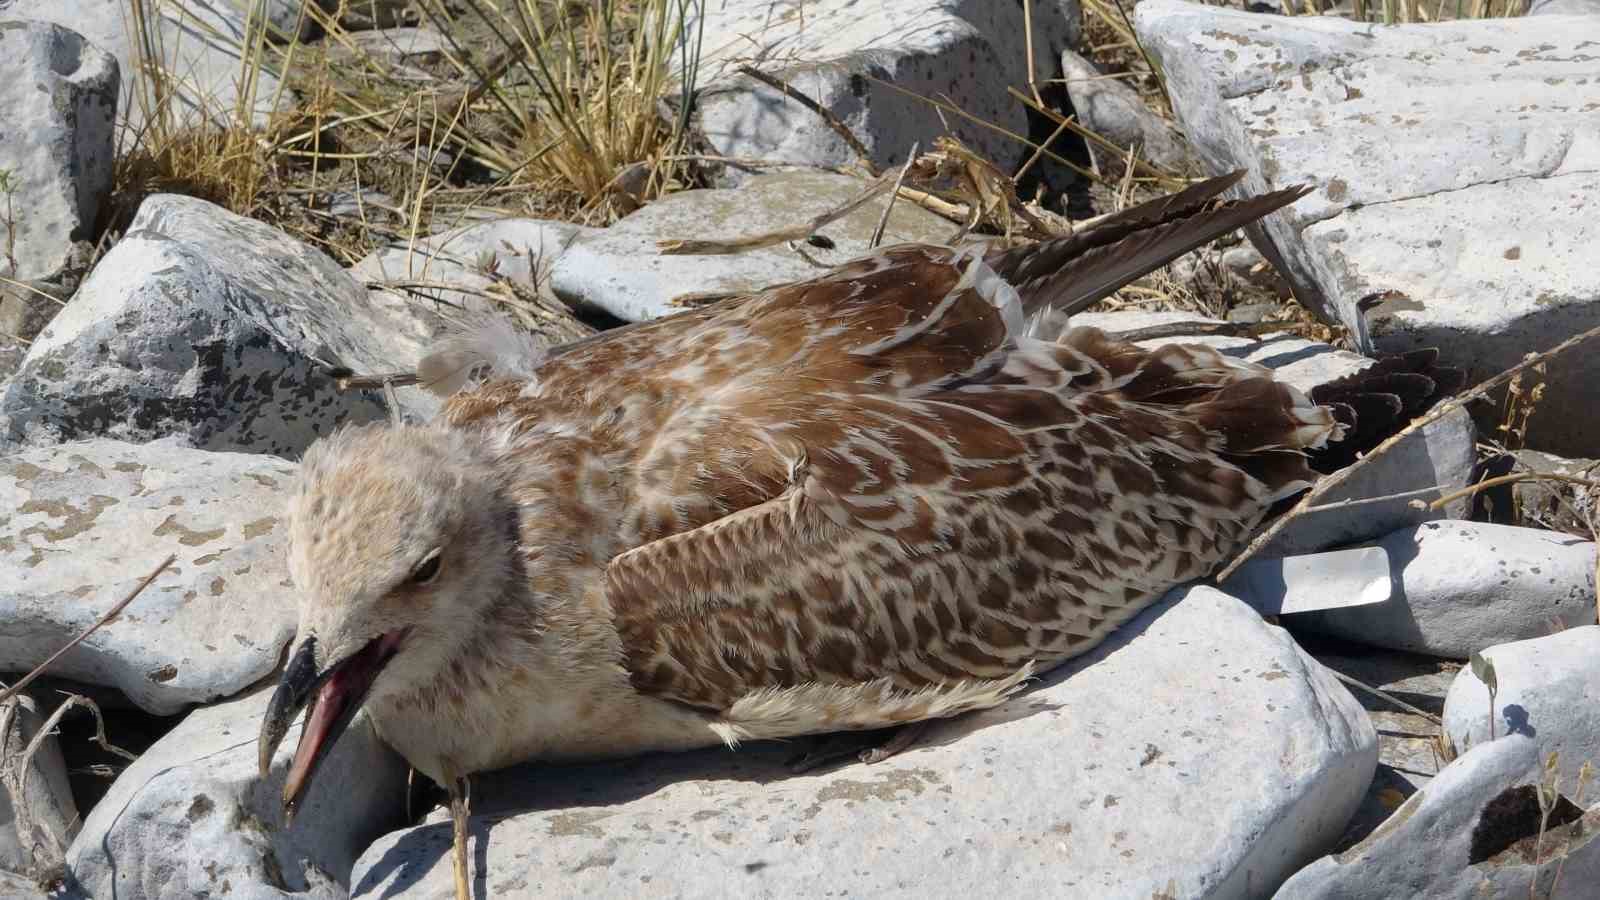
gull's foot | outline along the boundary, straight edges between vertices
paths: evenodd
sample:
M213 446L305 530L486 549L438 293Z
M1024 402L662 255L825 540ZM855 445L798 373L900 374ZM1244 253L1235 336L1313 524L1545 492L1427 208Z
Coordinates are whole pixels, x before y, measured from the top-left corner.
M800 774L852 759L861 763L870 765L889 759L910 747L926 729L926 721L919 721L900 726L869 731L828 733L810 738L811 746L787 760L785 765L793 774Z

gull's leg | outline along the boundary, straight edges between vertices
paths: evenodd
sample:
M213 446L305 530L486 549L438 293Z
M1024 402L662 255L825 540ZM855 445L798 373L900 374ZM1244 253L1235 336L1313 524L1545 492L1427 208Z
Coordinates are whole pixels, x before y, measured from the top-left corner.
M467 777L450 777L448 786L450 805L453 823L453 864L456 900L471 900L469 887L468 866L468 822L470 798L470 785Z
M910 747L921 735L926 727L926 720L889 728L860 732L839 732L816 736L810 748L790 758L785 764L793 774L800 774L853 758L861 763L871 765L890 758Z

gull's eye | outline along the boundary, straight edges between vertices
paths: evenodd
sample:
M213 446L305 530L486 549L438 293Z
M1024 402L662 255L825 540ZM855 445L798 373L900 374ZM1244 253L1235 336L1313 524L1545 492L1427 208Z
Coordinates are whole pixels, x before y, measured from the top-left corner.
M442 548L435 548L426 555L414 568L408 579L408 583L412 585L425 585L435 579L439 572L442 552Z

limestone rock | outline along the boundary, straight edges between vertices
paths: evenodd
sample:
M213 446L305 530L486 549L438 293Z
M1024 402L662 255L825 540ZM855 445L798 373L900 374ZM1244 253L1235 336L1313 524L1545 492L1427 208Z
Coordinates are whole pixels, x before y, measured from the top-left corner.
M386 415L380 397L336 391L329 368L343 365L360 372L404 371L417 363L429 334L413 315L379 305L328 257L271 227L192 198L158 194L145 201L125 237L97 265L77 294L32 346L21 367L0 393L0 444L35 444L100 436L139 441L174 435L204 449L243 450L292 457L342 421L370 421ZM437 400L418 388L402 388L398 395L404 412L424 417L437 408Z
M1106 644L996 710L931 725L909 750L880 763L790 777L782 765L793 745L754 745L588 766L514 768L482 778L474 788L473 855L479 890L492 897L789 896L802 884L807 894L885 897L965 896L1229 897L1268 890L1338 837L1373 773L1377 739L1360 705L1294 643L1237 600L1212 589L1200 587L1175 593L1112 635ZM365 851L352 876L354 897L449 897L451 881L449 817L435 813L424 826L387 835Z
M1595 545L1567 535L1538 530L1445 519L1397 531L1377 542L1388 552L1393 566L1394 595L1386 603L1294 615L1285 620L1289 626L1374 645L1463 660L1485 647L1547 634L1547 619L1558 618L1570 625L1593 623L1595 614Z
M189 125L216 118L228 119L249 93L240 91L241 49L250 45L246 0L151 5L152 41L159 47L162 64L172 82L180 86L174 108L174 125ZM147 110L138 98L147 95L136 59L126 0L14 0L0 5L0 21L31 20L54 23L78 31L94 46L115 57L122 79L119 118L137 130L145 125ZM280 92L278 79L265 70L257 72L252 117L256 125L264 124L276 98L286 106L293 100L285 91Z
M1161 63L1180 123L1200 158L1214 171L1248 170L1242 189L1253 192L1300 183L1313 184L1315 192L1249 230L1301 299L1348 328L1364 352L1437 346L1447 360L1465 366L1471 384L1600 321L1600 272L1589 261L1600 232L1585 199L1600 192L1600 82L1594 73L1592 16L1547 16L1380 27L1329 17L1262 15L1170 0L1140 3L1134 23L1145 46ZM1551 363L1545 402L1552 409L1582 408L1600 375L1600 354L1578 352ZM1529 443L1554 452L1581 453L1594 447L1600 431L1594 416L1535 416ZM1363 313L1357 304L1369 296L1381 301Z
M689 293L754 291L770 285L816 277L825 271L783 245L730 255L661 255L655 242L673 239L736 239L803 223L821 213L835 209L861 193L866 183L846 176L814 172L786 172L757 176L741 188L690 191L667 196L628 216L607 229L582 236L554 263L550 286L563 301L594 306L629 322L654 318L690 308L678 299ZM888 198L879 198L819 231L836 246L831 250L805 246L805 252L826 267L863 255ZM956 229L951 223L909 202L895 203L883 244L913 241L944 242Z
M1540 811L1534 794L1543 770L1537 742L1519 734L1474 748L1445 768L1429 785L1410 797L1383 826L1349 851L1320 859L1295 874L1274 896L1276 900L1332 900L1336 898L1405 897L1420 900L1475 900L1482 897L1537 897L1552 900L1585 900L1600 882L1600 806L1590 810L1581 820L1550 828L1539 841ZM1536 848L1542 865L1532 865Z
M1561 783L1570 790L1576 789L1580 768L1587 762L1600 770L1600 712L1594 700L1600 696L1600 626L1591 624L1550 635L1483 648L1480 653L1494 664L1496 687L1492 706L1497 738L1512 732L1534 738L1545 753L1558 752ZM1475 747L1490 740L1490 691L1470 667L1463 667L1452 684L1444 706L1444 727L1458 751Z
M62 271L74 240L90 239L112 179L115 115L120 79L117 61L71 29L44 22L0 21L0 107L6 111L0 122L0 244L0 274L15 280L50 279Z
M0 671L28 671L99 618L171 552L178 559L119 616L54 664L52 674L120 689L149 713L165 714L236 693L271 672L293 633L296 615L284 561L282 507L295 469L283 460L256 455L205 452L164 444L132 445L100 440L30 450L0 459L0 587Z
M819 115L783 93L737 72L743 63L775 77L824 106L860 140L879 167L904 160L914 141L931 150L934 138L949 132L987 159L1013 171L1029 151L1015 140L954 113L941 116L930 99L952 104L968 116L1025 135L1030 132L1024 105L1008 94L1007 86L1025 87L1029 77L1027 32L1021 3L974 3L963 0L722 0L685 26L690 36L704 30L696 82L701 129L720 155L830 166L853 164L860 158ZM1077 0L1032 2L1034 74L1042 82L1056 77L1060 50L1076 45L1080 28Z
M238 699L196 710L125 770L86 820L68 855L68 897L116 897L120 900L203 897L344 900L351 864L373 838L401 822L408 772L402 760L377 739L364 715L357 718L320 764L315 781L289 826L284 825L280 797L287 764L281 759L267 779L257 780L256 736L272 690L264 688ZM301 725L295 724L284 741L291 747L298 740Z
M1184 172L1188 168L1190 153L1181 134L1166 120L1155 113L1132 88L1117 79L1105 76L1092 63L1068 49L1061 54L1063 76L1073 109L1080 124L1125 149L1138 146L1140 157L1174 172ZM1090 145L1091 153L1101 154L1100 148Z

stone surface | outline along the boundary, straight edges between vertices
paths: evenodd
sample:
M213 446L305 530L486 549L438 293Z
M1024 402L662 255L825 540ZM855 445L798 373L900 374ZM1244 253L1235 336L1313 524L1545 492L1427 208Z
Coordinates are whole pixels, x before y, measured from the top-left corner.
M366 256L349 271L353 277L373 288L405 281L414 285L406 293L412 313L422 316L423 322L437 334L445 328L453 311L480 312L496 308L497 304L486 302L482 295L494 282L486 270L531 288L548 279L555 262L579 236L603 234L600 230L555 221L532 219L503 219L464 226L421 239L413 244L397 241ZM398 297L392 285L387 293ZM458 290L443 285L460 285ZM436 301L430 310L428 300Z
M204 452L161 443L136 445L100 440L30 450L0 459L0 586L0 671L28 671L85 629L144 578L170 552L176 561L120 615L54 664L51 674L118 688L148 712L164 714L238 692L272 671L294 630L295 613L285 568L281 511L295 468L283 460L257 455Z
M335 0L323 0L324 8L341 11L340 26L351 31L393 27L414 24L419 17L415 0Z
M734 239L801 224L817 215L837 208L860 194L867 183L847 176L815 172L785 172L758 176L741 188L688 191L664 197L602 231L580 237L553 265L550 287L565 301L593 306L628 321L654 318L687 309L673 298L698 292L756 290L770 285L811 278L825 272L784 245L725 255L660 255L655 242L670 239ZM827 267L867 253L867 246L887 198L878 198L819 231L836 245L832 251L806 245L804 252ZM952 223L909 202L895 203L883 244L915 241L944 242L956 231Z
M1449 758L1436 740L1442 731L1435 720L1365 691L1352 688L1352 694L1366 710L1379 736L1379 762L1369 790L1335 850L1344 850L1370 835L1404 800L1429 783ZM1461 663L1430 656L1377 648L1312 634L1298 633L1295 640L1322 665L1435 717L1442 715L1447 693Z
M1535 741L1518 735L1475 748L1450 764L1430 784L1415 794L1364 842L1336 856L1323 857L1295 874L1274 896L1276 900L1334 900L1338 898L1403 897L1421 900L1475 900L1486 897L1537 897L1550 900L1583 900L1594 896L1594 886L1600 882L1600 806L1569 826L1548 829L1541 843L1538 839L1539 807L1521 807L1518 815L1495 814L1502 808L1485 809L1510 788L1525 787L1518 799L1541 780L1541 757ZM1532 865L1537 842L1541 866Z
M860 158L816 112L736 70L747 64L784 82L826 108L860 140L879 167L903 160L915 141L928 151L936 137L949 133L1006 170L1015 170L1031 150L977 121L988 122L1024 136L1030 132L1024 105L1007 93L1007 86L1025 87L1029 79L1028 48L1022 5L1014 2L976 3L963 0L721 0L685 27L689 35L704 29L696 81L701 129L719 155L831 166L853 164ZM1057 77L1059 51L1076 44L1080 27L1077 0L1044 0L1032 3L1034 74L1040 82ZM931 98L956 106L971 119L955 113L940 115Z
M1526 481L1512 485L1513 501L1509 505L1516 507L1519 524L1583 535L1590 534L1590 520L1600 521L1600 511L1595 508L1600 499L1600 491L1573 484L1551 481ZM1521 450L1514 453L1517 470L1564 475L1595 481L1600 473L1600 460L1566 458L1530 450Z
M284 825L280 797L288 761L280 757L269 778L257 780L256 737L271 691L265 688L238 699L194 711L120 775L107 795L88 816L68 855L70 897L116 898L123 900L202 897L343 899L352 862L377 835L400 824L406 793L406 767L399 757L378 741L363 714L328 753L291 826ZM284 740L290 748L298 741L300 725L296 724Z
M1190 153L1181 134L1165 119L1155 113L1132 88L1119 79L1102 74L1092 63L1068 49L1061 54L1062 76L1075 113L1080 124L1125 149L1137 146L1142 158L1175 172L1185 172L1189 167ZM1101 149L1090 143L1091 154L1102 154Z
M512 768L482 779L474 788L473 852L478 894L497 898L677 896L783 897L795 894L884 897L958 896L1229 897L1267 890L1336 839L1372 775L1377 741L1365 714L1345 690L1280 632L1238 601L1213 589L1197 587L1170 597L1114 633L1106 644L996 710L932 725L910 749L881 763L792 776L782 766L793 744L760 744L590 766ZM354 897L449 897L451 884L449 819L436 813L424 826L387 835L366 851L352 875Z
M1452 489L1471 484L1475 459L1475 429L1468 413L1458 410L1415 432L1320 500L1319 504L1380 497L1442 484ZM1310 553L1380 537L1403 527L1437 519L1465 517L1470 501L1460 500L1437 511L1412 508L1409 496L1392 500L1306 514L1292 523L1260 552L1264 558ZM1226 354L1273 369L1275 376L1304 391L1372 365L1370 358L1285 334L1274 334L1259 340L1244 337L1182 336L1139 342L1148 348L1174 342L1208 345ZM1144 313L1084 313L1073 317L1073 324L1092 325L1114 333L1178 322L1215 322L1192 314L1176 312Z
M378 29L351 33L344 39L357 51L373 59L386 60L395 63L416 63L429 64L441 61L449 47L448 40L444 34L431 26Z
M73 240L92 239L103 200L111 186L114 142L113 124L120 81L117 61L73 31L48 22L0 22L0 107L7 111L0 119L0 263L0 275L16 280L51 279L65 267Z
M1526 15L1532 16L1547 15L1600 15L1600 0L1532 0Z
M1600 626L1590 625L1564 630L1555 634L1483 648L1480 653L1494 664L1496 687L1492 707L1497 738L1513 732L1536 739L1545 754L1558 751L1561 784L1570 790L1576 787L1581 767L1587 762L1600 773L1600 708L1595 703L1600 694ZM1451 686L1444 707L1444 726L1457 750L1465 750L1490 741L1491 692L1469 667L1463 667Z
M1591 17L1547 16L1377 28L1332 17L1260 15L1168 0L1140 3L1134 21L1144 44L1162 64L1180 123L1199 156L1212 171L1248 170L1243 189L1251 192L1301 183L1315 184L1315 192L1263 223L1267 253L1303 300L1349 328L1362 351L1438 346L1449 361L1468 367L1468 384L1495 374L1534 351L1600 323L1600 271L1588 263L1600 231L1586 200L1600 191L1600 100ZM1550 365L1547 405L1577 409L1600 376L1600 353L1570 353ZM1575 416L1535 416L1529 443L1552 452L1582 453L1600 440L1600 419ZM1367 296L1393 291L1364 314L1356 304Z
M1595 622L1595 544L1566 535L1538 530L1445 519L1397 531L1377 542L1390 554L1395 592L1388 602L1366 606L1298 614L1285 619L1287 625L1373 645L1460 659L1492 645L1539 636L1548 632L1547 619L1558 617L1570 626Z
M101 260L77 294L33 344L21 367L0 393L0 444L38 444L103 435L136 442L174 435L204 449L241 450L293 457L341 421L370 421L386 415L381 397L336 391L328 367L346 366L360 372L406 371L415 365L431 335L412 313L379 305L328 257L273 228L196 199L159 194L144 201L126 236ZM416 387L397 392L403 412L429 416L439 402Z
M39 704L26 692L0 706L0 786L0 869L16 872L37 872L60 859L80 824L58 740L54 735L44 738L29 763L25 777L20 767L21 757L53 709Z
M153 37L161 49L162 64L174 83L181 85L175 107L177 124L191 124L208 119L228 121L246 94L240 91L240 46L248 43L244 0L225 2L152 3ZM130 32L127 0L0 0L0 21L29 20L51 22L80 32L92 45L114 56L122 76L119 119L137 129L146 122L146 108L137 100L143 90ZM263 70L257 74L253 120L263 125L276 98L287 108L293 97L280 95L278 79Z

